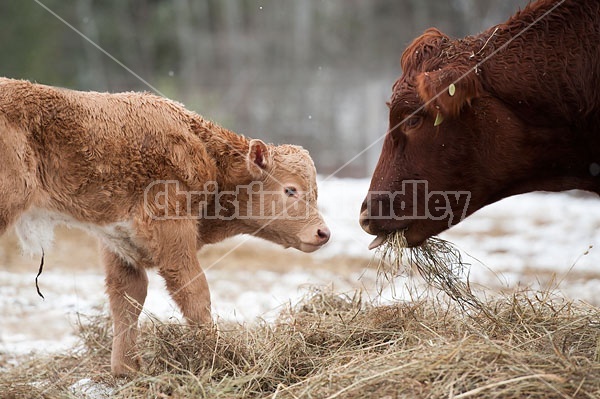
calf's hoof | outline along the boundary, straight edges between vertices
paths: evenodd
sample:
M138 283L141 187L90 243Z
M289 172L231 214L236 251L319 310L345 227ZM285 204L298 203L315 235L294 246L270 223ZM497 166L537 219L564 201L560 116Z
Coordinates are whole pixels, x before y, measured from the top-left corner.
M141 366L141 360L139 356L135 356L135 357L127 359L112 359L111 364L111 374L116 377L126 377L130 376L140 370Z

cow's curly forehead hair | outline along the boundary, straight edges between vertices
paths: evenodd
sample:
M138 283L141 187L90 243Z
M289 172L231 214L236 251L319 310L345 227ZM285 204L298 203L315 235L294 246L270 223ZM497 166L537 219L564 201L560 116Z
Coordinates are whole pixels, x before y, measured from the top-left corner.
M413 92L415 87L414 83L402 76L394 84L392 88L392 94L390 100L385 104L391 109L395 109L401 103L405 96L407 92Z
M401 59L401 66L404 74L409 75L415 72L420 72L429 71L436 67L439 67L440 59L443 49L449 45L450 39L445 35L435 28L431 28L412 42L403 53Z
M453 40L435 28L430 28L412 42L404 52L401 58L402 75L394 84L392 97L388 105L397 112L401 110L414 110L422 105L426 106L427 111L438 113L439 109L447 115L456 115L460 110L463 104L467 103L481 92L481 85L478 78L470 71L484 56L484 48L488 51L492 50L493 44L487 43L494 33L486 32L477 36L471 36L460 39ZM460 93L454 98L438 98L442 91L447 89L450 84L455 84Z
M419 73L441 68L443 61L442 54L451 46L451 42L449 38L438 30L434 28L430 28L425 33L414 40L406 49L403 53L401 59L402 76L395 82L392 88L392 96L387 106L392 107L403 99L403 94L409 91L413 92L416 86L415 78Z

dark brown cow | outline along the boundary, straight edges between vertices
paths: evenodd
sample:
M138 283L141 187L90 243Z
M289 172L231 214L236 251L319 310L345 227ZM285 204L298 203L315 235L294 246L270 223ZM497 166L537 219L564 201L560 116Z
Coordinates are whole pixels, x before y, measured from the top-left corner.
M390 104L389 130L361 212L361 225L366 232L379 236L370 247L379 245L387 233L403 229L409 245L414 246L452 226L478 209L508 196L537 190L556 191L579 189L600 193L600 0L540 0L525 7L506 22L475 36L454 40L435 29L429 29L406 49L401 60L403 74L394 86Z

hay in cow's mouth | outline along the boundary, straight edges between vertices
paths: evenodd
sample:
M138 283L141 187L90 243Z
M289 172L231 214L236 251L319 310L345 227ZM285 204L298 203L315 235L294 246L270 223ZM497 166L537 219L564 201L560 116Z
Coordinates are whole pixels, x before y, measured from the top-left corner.
M384 279L392 284L395 278L408 268L412 266L416 268L420 276L431 286L444 292L451 298L463 306L467 305L486 312L485 308L480 301L471 290L468 277L464 281L461 277L468 271L469 264L464 263L460 252L452 243L437 237L431 237L418 247L409 247L403 229L389 234L378 248L379 261L378 266L378 280Z

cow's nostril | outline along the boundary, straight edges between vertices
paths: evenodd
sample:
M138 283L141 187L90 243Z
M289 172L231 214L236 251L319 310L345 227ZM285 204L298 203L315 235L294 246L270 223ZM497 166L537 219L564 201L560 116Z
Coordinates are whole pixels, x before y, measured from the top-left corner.
M370 234L371 234L370 225L370 221L368 213L366 209L361 212L359 219L359 223L362 229L366 232Z
M325 242L329 240L331 234L328 228L321 228L323 229L318 229L317 232L318 237L324 241Z
M369 224L369 218L366 209L362 211L360 215L359 220L361 226L364 226Z
M364 200L361 206L361 211L360 209L361 214L365 212L369 207L369 202L368 200Z

